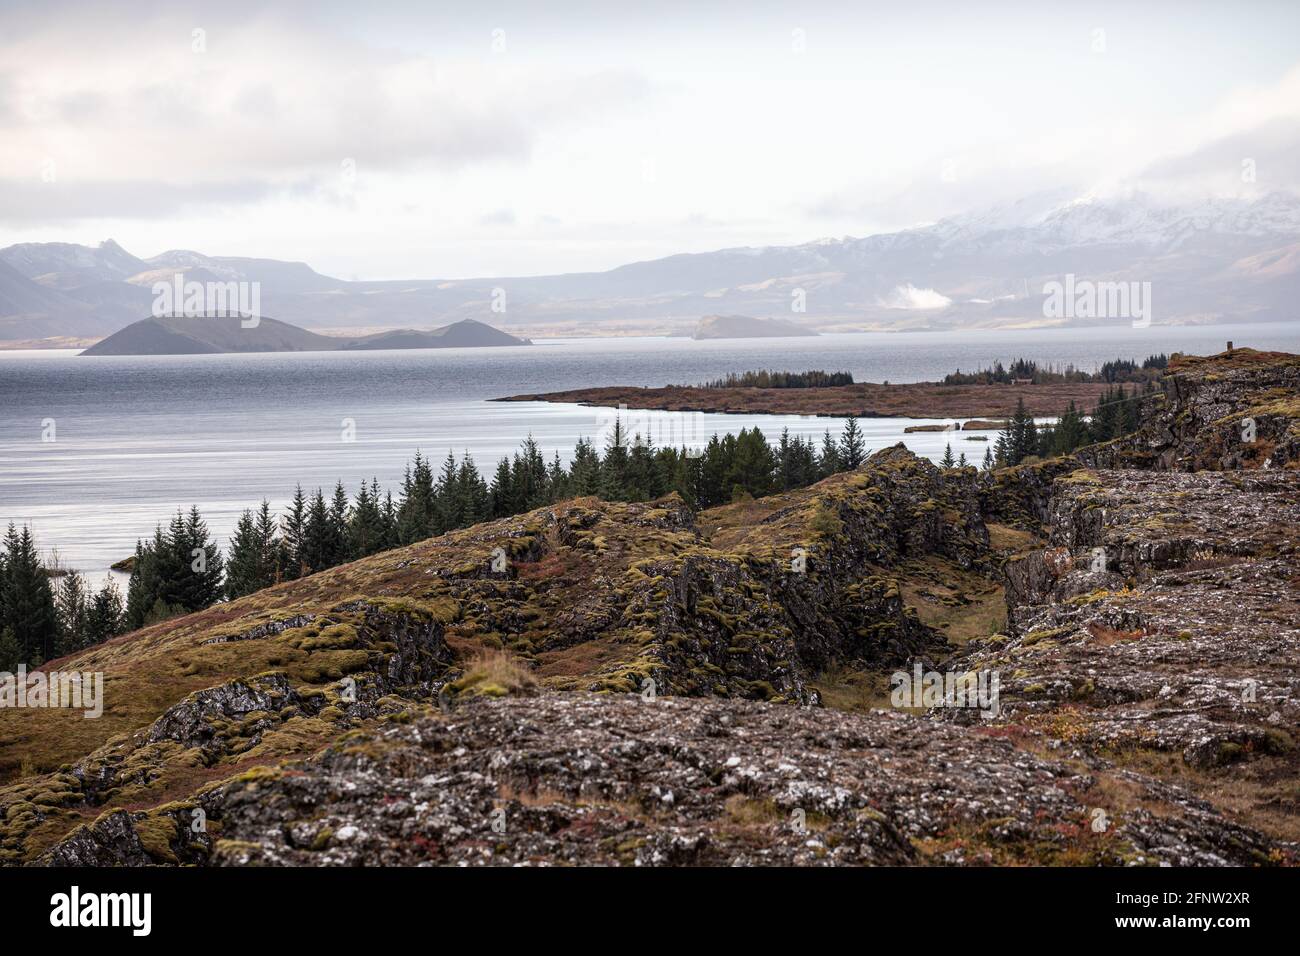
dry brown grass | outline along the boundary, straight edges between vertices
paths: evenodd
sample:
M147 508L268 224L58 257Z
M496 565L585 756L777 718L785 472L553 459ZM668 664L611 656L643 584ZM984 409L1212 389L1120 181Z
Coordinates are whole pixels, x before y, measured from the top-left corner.
M609 386L549 393L514 396L503 400L563 402L605 407L736 413L762 413L834 416L942 418L1004 418L1013 414L1020 399L1034 416L1052 416L1064 413L1072 400L1080 409L1093 406L1108 386L1101 383L1069 383L1034 385L964 385L944 386L933 383L886 384L860 383L841 387L798 389L725 388L709 389L690 387L642 388L631 386Z
M536 692L538 685L535 674L515 655L503 650L486 650L477 652L465 663L463 675L449 686L456 695L500 697L515 694L526 694Z

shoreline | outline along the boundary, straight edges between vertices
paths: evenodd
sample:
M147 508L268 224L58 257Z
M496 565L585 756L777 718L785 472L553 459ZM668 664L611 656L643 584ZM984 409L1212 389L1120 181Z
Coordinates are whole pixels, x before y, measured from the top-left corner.
M858 383L853 385L799 389L740 387L731 388L607 386L499 397L488 401L566 403L592 407L624 407L628 409L723 414L786 414L828 417L943 419L1004 419L1014 413L1021 398L1033 417L1057 417L1066 411L1071 401L1085 415L1108 388L1115 387L1104 383L1065 383L1030 385L942 385L924 382L901 384Z

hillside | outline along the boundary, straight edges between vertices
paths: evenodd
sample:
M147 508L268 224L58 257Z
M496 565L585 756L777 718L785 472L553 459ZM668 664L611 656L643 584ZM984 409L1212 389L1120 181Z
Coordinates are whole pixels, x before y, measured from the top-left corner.
M107 704L100 720L61 710L0 710L0 860L65 864L307 864L596 862L630 864L1262 864L1295 862L1300 605L1296 604L1295 557L1300 528L1300 357L1243 351L1207 359L1175 358L1138 434L1058 460L992 472L938 468L897 446L810 488L692 514L676 496L640 505L578 499L393 550L118 638L46 668L104 672ZM922 704L890 709L890 673L914 668L1001 674L997 713ZM1241 418L1254 419L1253 442L1241 441ZM510 821L504 834L492 829L497 810Z
M238 317L202 318L170 317L152 317L134 323L83 351L81 355L165 355L264 352L481 347L530 344L472 319L442 328L429 331L402 330L355 338L320 335L287 323L264 317L250 328Z

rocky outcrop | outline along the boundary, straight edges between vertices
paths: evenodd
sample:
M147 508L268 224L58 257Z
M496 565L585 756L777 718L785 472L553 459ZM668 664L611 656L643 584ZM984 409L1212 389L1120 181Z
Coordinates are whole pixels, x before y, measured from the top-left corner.
M1078 456L1088 466L1104 468L1151 468L1186 471L1300 467L1300 356L1240 349L1212 357L1174 356L1162 382L1163 393L1143 401L1141 428L1133 435L1079 451Z

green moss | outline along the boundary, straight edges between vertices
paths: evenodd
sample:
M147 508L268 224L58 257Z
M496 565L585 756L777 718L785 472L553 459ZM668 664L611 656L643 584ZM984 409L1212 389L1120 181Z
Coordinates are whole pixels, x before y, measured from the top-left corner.
M179 834L176 820L169 816L160 813L144 817L134 822L133 826L145 851L157 862L174 864L179 862L171 846Z

